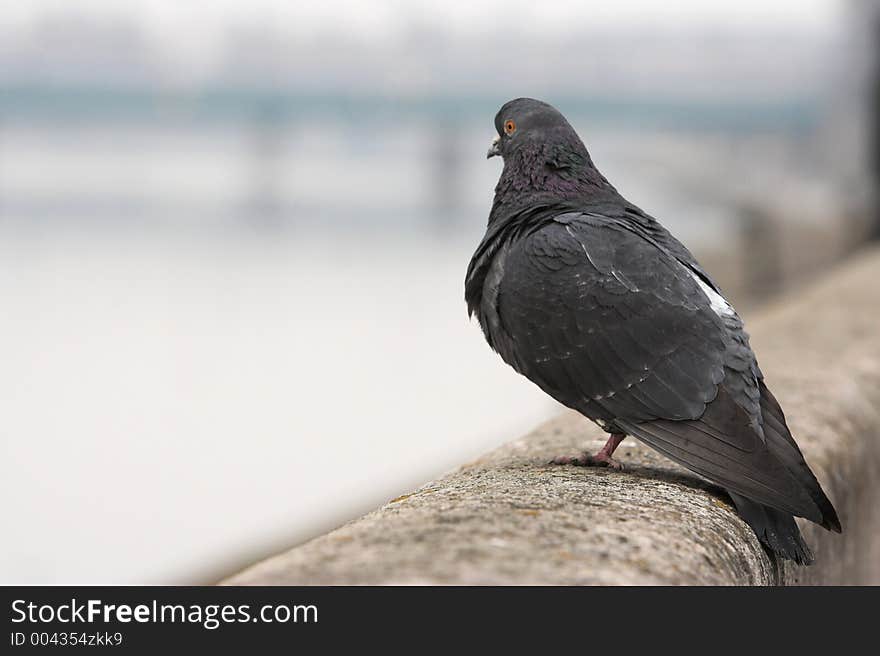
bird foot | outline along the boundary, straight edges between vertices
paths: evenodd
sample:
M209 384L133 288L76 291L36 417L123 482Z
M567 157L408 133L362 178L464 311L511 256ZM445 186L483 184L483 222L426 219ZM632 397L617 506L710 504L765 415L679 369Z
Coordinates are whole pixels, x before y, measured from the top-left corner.
M553 459L549 464L578 466L589 467L607 467L621 472L624 468L623 464L604 453L600 451L594 455L585 452L579 456L572 457L568 456L560 456Z

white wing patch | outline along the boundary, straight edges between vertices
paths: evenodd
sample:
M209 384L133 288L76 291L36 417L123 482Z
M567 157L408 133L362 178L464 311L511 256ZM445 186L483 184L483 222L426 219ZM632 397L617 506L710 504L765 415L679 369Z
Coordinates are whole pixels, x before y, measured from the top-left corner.
M735 315L735 310L723 297L710 287L697 275L689 269L687 270L698 284L703 292L709 300L711 309L719 316L731 316Z

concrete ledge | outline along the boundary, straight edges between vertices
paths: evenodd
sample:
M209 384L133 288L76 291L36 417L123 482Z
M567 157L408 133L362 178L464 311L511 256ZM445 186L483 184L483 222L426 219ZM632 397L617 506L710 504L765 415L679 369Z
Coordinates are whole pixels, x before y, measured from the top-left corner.
M842 517L844 535L831 534L807 522L800 523L818 561L811 568L781 565L767 555L721 491L629 438L618 451L628 470L622 472L547 465L554 455L602 446L605 437L590 422L570 412L437 480L323 536L253 566L223 582L236 585L385 584L711 584L880 583L880 249L858 255L820 281L746 317L764 374L787 414L792 431Z

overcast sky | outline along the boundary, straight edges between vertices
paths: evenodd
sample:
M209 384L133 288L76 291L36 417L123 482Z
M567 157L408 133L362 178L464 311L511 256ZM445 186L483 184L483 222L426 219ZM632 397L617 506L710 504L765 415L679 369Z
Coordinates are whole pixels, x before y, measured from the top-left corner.
M273 21L295 29L336 28L372 36L388 36L416 17L443 28L461 31L484 31L497 24L516 24L537 30L563 30L573 22L611 28L643 24L670 26L777 26L792 29L820 30L835 20L843 9L844 0L675 0L660 2L656 0L625 0L588 2L499 0L331 0L309 1L285 0L216 0L201 2L188 0L76 0L4 0L0 23L2 27L21 27L49 13L74 13L132 18L150 30L179 38L202 40L235 23Z
M510 36L510 43L521 43L531 38L564 38L568 34L597 33L607 37L703 30L734 32L747 40L762 33L771 33L770 42L779 42L779 33L799 39L805 52L813 51L811 36L823 37L836 31L852 0L626 0L583 2L516 0L210 0L4 0L0 21L0 44L6 42L6 53L22 52L38 64L42 59L26 46L35 27L41 31L38 48L68 57L79 51L76 40L65 41L56 30L45 31L46 18L61 18L64 24L75 24L79 19L92 26L123 24L135 27L154 57L162 58L166 76L195 80L228 58L230 35L252 34L245 52L270 49L272 39L285 44L290 36L319 34L318 43L328 34L355 41L370 50L410 39L409 49L433 50L425 35L432 32L470 39L469 57L483 36ZM120 68L133 53L119 52L119 45L110 43L111 59L120 59ZM767 55L759 47L753 51L746 47L745 56L761 59ZM637 64L651 69L651 62ZM391 62L400 67L406 62Z

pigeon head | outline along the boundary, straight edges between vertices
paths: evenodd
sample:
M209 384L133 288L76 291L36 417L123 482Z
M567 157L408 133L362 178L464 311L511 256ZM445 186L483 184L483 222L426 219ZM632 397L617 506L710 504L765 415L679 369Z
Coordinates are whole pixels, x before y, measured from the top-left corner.
M544 102L529 98L519 98L505 103L495 117L495 127L498 133L487 153L488 158L499 155L504 159L504 167L496 189L490 221L539 204L557 203L616 193L614 189L595 167L585 146L565 117L554 107Z
M487 158L499 155L506 159L525 149L543 148L548 145L580 152L586 156L586 149L576 132L561 113L555 108L547 103L529 98L519 98L505 103L496 115L494 122L497 134L487 153Z

